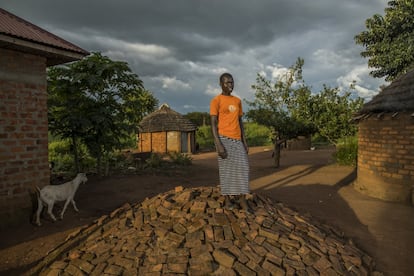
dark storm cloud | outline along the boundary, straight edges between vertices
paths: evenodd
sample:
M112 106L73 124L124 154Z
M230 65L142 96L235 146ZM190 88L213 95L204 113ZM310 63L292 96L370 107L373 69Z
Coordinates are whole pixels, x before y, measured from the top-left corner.
M354 44L353 37L364 29L364 21L376 13L382 13L387 1L337 0L278 0L233 0L229 1L219 0L202 1L198 0L134 0L125 0L113 1L107 0L67 1L38 0L34 1L13 0L4 2L0 5L7 10L72 42L90 51L99 51L113 59L126 61L144 81L145 86L153 91L160 101L169 103L171 107L180 112L199 111L208 111L208 102L212 95L217 92L217 77L221 72L230 71L238 78L236 89L241 98L252 98L250 87L254 82L256 73L262 71L270 75L279 67L287 67L293 64L298 56L305 59L304 78L316 86L329 82L339 86L338 81L346 82L353 76L361 78L361 82L372 82L367 75L367 70L361 70L361 66L366 66L366 61L359 56L360 49Z

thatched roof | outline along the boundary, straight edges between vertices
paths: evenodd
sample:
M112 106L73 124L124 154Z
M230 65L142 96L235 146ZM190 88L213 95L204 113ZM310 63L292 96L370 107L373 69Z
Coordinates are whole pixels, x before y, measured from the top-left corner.
M152 132L175 131L195 131L197 128L197 126L189 120L185 118L179 113L169 108L168 104L163 104L158 110L154 112L143 118L139 125L140 132Z
M364 105L362 109L358 113L358 115L361 115L369 113L402 112L410 112L414 111L414 70L412 70L394 80L390 85L385 88L377 95L370 101Z

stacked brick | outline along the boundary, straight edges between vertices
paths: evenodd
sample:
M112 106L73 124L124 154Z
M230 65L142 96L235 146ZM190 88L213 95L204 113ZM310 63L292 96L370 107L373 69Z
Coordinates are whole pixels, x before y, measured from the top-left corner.
M128 204L84 227L68 237L66 241L52 251L35 267L26 274L37 275L228 275L383 275L374 270L374 260L344 238L336 229L325 224L314 223L311 217L303 216L279 203L274 203L270 199L254 194L249 202L254 214L247 214L241 209L228 210L222 208L224 199L217 187L204 187L189 189L178 187L173 190L159 195L132 206Z

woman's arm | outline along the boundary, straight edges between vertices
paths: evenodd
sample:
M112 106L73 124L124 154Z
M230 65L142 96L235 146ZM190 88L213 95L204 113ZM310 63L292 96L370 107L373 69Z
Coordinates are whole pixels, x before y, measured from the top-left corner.
M239 123L241 132L241 139L244 145L246 152L247 154L248 152L249 151L247 142L244 130L243 121L242 123L242 118L240 115L239 119Z
M211 128L214 141L216 147L216 151L217 151L219 156L224 159L227 158L227 154L226 150L221 142L219 138L218 129L218 117L214 115L212 115L211 118Z

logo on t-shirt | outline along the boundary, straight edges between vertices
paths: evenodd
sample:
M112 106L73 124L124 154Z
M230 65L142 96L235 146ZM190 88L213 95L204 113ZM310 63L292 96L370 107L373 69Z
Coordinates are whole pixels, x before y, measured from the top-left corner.
M234 112L237 110L236 106L232 105L229 105L228 110L229 108L229 111L233 113Z

